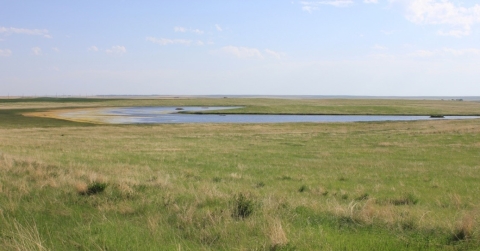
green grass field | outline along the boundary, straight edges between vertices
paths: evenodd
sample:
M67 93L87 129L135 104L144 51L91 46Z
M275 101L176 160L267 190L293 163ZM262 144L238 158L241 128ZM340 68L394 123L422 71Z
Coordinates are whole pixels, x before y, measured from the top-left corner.
M246 107L234 112L257 113L355 114L480 115L480 103L474 102L408 100L318 100L230 99L113 100L95 99L64 99L0 100L0 250L478 250L480 246L480 120L447 120L400 122L349 123L241 124L120 125L95 125L44 118L24 117L21 113L61 108L122 106L239 105Z

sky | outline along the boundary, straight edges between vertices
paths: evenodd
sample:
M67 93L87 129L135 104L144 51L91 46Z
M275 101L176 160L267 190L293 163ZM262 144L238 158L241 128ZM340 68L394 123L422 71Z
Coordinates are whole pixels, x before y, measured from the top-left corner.
M319 1L263 0L214 0L102 1L84 0L80 1L50 0L41 1L0 0L0 96L107 95L349 95L384 96L480 96L480 2L476 0L325 0Z

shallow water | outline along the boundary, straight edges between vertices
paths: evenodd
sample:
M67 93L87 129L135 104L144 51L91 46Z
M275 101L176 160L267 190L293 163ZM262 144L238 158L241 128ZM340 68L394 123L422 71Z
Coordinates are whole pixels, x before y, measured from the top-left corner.
M97 120L105 123L120 124L154 124L177 123L282 123L305 122L357 122L380 121L402 121L425 120L452 119L467 119L480 118L476 116L447 116L444 118L431 118L428 116L400 116L390 115L386 116L382 115L261 115L239 114L226 115L212 114L186 114L178 112L191 112L234 109L242 107L128 107L124 108L108 108L97 111L93 117ZM71 119L75 119L76 116L81 117L85 117L85 113L80 112L64 114Z

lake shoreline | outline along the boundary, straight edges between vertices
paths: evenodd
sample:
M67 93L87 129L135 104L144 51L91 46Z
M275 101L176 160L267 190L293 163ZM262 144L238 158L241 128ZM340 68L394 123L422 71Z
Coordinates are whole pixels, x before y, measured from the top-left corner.
M77 108L53 110L25 113L24 116L43 117L86 123L99 124L159 124L182 123L306 123L310 122L317 123L372 122L399 121L434 120L463 119L478 119L478 115L464 115L434 114L430 115L420 114L407 114L403 115L395 114L352 114L344 113L340 114L330 113L274 113L222 112L221 109L226 109L245 108L237 106L212 107L188 106L150 106L144 107L140 106L134 107L108 107L86 108ZM202 119L193 115L200 115ZM204 111L197 110L208 109Z

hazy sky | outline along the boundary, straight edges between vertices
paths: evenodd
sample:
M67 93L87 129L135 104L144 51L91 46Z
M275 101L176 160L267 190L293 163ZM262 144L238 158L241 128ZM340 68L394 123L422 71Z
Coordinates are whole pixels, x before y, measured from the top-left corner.
M249 0L209 0L107 1L0 0L0 96L13 95L57 95L137 94L184 95L223 94L321 95L480 95L480 4L478 0L329 0L317 1Z

